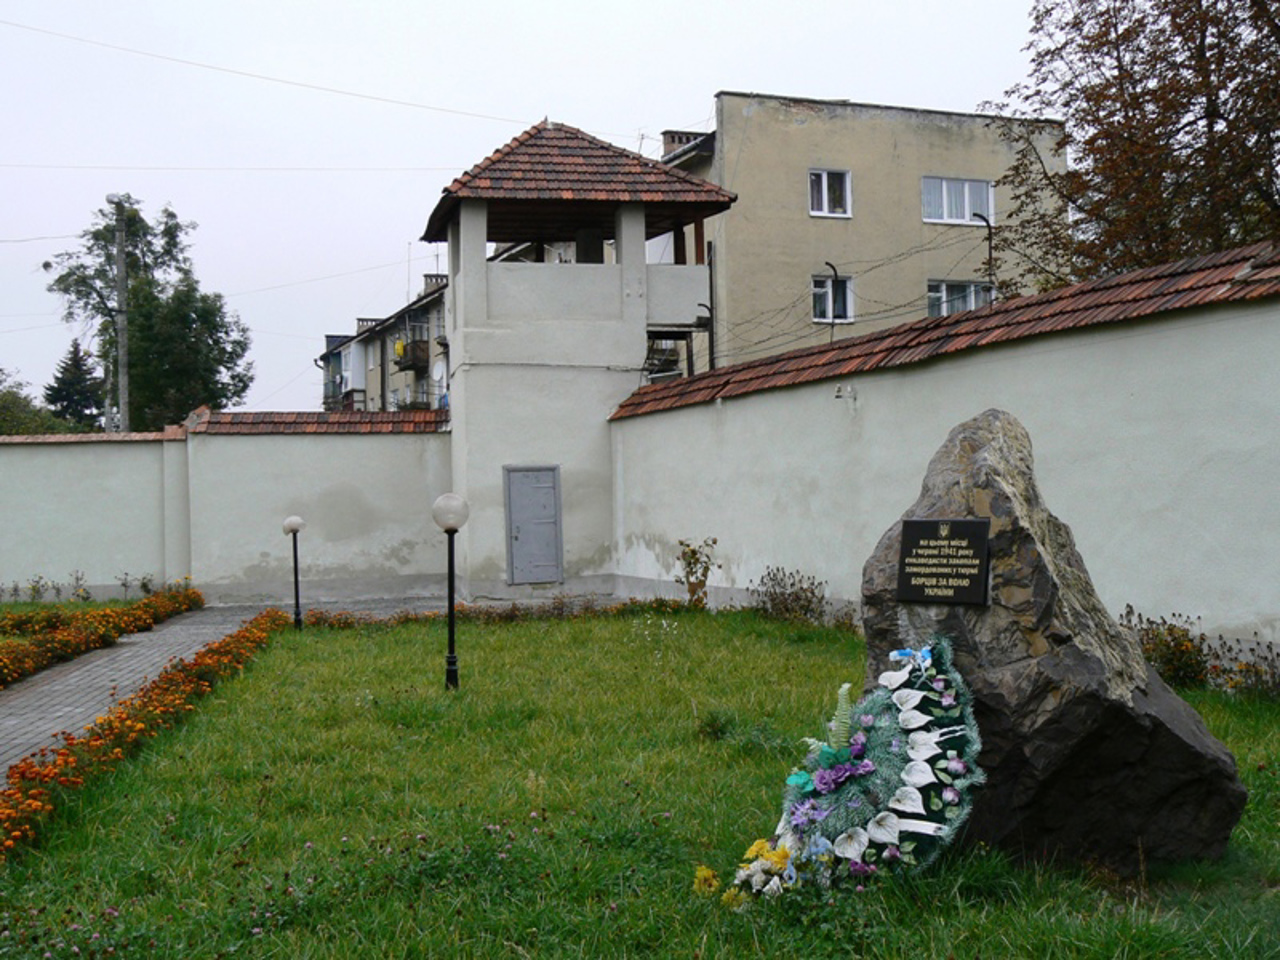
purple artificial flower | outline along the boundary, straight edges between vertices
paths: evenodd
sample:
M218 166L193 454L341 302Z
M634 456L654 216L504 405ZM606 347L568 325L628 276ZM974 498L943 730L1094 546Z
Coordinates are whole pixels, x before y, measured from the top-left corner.
M967 764L961 758L953 757L947 761L946 768L949 773L955 775L964 775L968 770Z
M949 691L941 695L940 702L942 706L948 708L954 706L956 702L955 692Z
M939 677L932 680L932 685L935 690L940 692L944 690L946 686L946 681L944 677Z
M858 757L864 754L867 737L864 731L859 730L850 738L850 752L852 757Z
M891 742L889 749L891 753L898 753L901 748L901 738L895 737Z
M856 773L856 768L851 764L838 764L828 769L820 769L814 772L813 777L815 787L819 793L829 793L833 791L844 781Z
M901 853L897 845L890 845L885 848L882 856L884 860L888 861L901 859Z
M942 792L942 799L948 804L954 805L959 803L960 798L960 794L958 790L952 786L946 786Z
M811 798L794 805L790 812L790 822L795 828L800 829L821 821L828 815L829 811L819 807L816 801Z
M876 719L873 714L865 714L860 716L860 725L865 728L869 728L875 725Z
M870 875L876 872L876 867L859 861L849 861L849 871L852 876L865 876Z
M870 760L863 760L852 767L852 774L855 776L864 776L875 772L876 768L875 764Z

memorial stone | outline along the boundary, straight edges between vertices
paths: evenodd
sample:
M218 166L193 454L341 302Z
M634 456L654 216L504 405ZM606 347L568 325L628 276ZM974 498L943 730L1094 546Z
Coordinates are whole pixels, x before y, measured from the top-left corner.
M1062 855L1105 864L1125 873L1137 872L1143 863L1220 856L1247 800L1232 756L1188 706L1146 665L1135 637L1110 616L1099 599L1068 527L1046 509L1035 483L1030 437L1020 423L1006 412L990 410L955 428L929 465L918 501L883 536L863 570L863 617L868 646L867 689L889 665L889 653L943 635L952 642L955 664L970 688L983 745L980 761L988 780L976 797L967 837L1033 856ZM987 582L982 597L922 597L902 590L904 521L909 539L906 556L918 560L916 579L928 579L924 555L911 547L910 537L923 538L918 521L988 521ZM952 570L945 578L965 581Z

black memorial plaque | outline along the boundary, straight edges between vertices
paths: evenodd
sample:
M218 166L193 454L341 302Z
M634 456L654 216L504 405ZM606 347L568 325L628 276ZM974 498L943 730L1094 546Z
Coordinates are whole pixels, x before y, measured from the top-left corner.
M935 519L931 520L903 520L897 594L897 600L907 602L958 604L987 604L989 519Z

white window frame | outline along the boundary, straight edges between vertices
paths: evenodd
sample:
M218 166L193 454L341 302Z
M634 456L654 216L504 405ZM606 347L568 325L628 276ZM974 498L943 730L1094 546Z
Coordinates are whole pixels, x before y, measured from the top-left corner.
M829 274L812 276L812 322L828 325L853 323L855 319L854 314L854 292L852 278L843 276L834 278L834 283L839 284L844 289L845 308L847 316L833 318L833 277Z
M983 213L994 225L995 221L994 185L992 181L961 178L926 176L921 181L922 216L923 222L978 226L984 225L972 215L976 212ZM942 203L941 216L931 215L926 203L930 182L940 184ZM963 215L959 217L951 215L952 207L963 204ZM985 209L981 209L975 201L979 196L985 199Z
M811 168L808 173L809 214L814 217L851 218L852 211L851 180L849 170ZM842 183L844 210L832 210L831 189L832 178L839 178ZM820 195L815 196L815 185L820 189L816 192Z
M978 309L993 302L993 289L990 283L979 281L929 280L927 286L927 308L929 317L946 316L967 310Z

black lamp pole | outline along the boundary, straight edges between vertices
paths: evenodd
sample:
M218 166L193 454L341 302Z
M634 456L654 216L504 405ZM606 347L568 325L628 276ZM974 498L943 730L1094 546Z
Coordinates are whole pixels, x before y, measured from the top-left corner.
M457 690L459 686L458 664L455 649L455 538L457 530L446 530L448 549L448 644L446 662L446 689Z
M306 525L305 521L296 515L287 517L283 525L283 532L292 538L294 598L294 621L295 629L302 630L303 622L300 595L299 557L298 534Z
M303 625L302 613L300 599L299 559L298 546L298 531L294 530L291 535L292 539L294 590L295 607L294 612L294 621L295 629L301 630Z
M459 688L458 666L455 645L455 536L460 528L465 524L469 514L469 507L464 497L451 492L438 497L432 506L432 515L436 524L447 535L447 552L448 644L446 662L446 690L455 690Z

